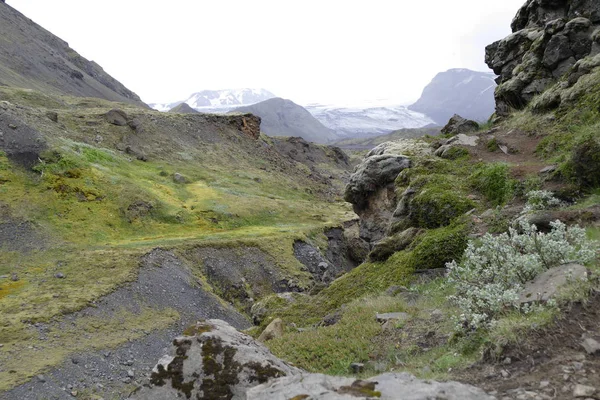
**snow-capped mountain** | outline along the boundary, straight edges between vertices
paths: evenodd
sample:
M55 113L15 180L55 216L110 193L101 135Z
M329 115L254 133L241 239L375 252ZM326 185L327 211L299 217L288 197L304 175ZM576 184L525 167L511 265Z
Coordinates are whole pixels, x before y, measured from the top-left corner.
M274 94L264 89L251 89L246 88L242 89L206 90L194 93L185 100L171 103L157 103L149 104L151 107L159 111L168 111L182 103L186 103L192 108L201 112L214 112L225 113L234 108L254 104L276 97Z
M445 125L454 114L458 114L466 118L484 122L491 116L495 109L494 91L497 85L495 81L496 75L492 73L474 71L466 69L450 69L450 70L437 74L431 82L424 90L420 99L414 104L409 106L409 110L425 113L440 125Z
M311 104L305 107L311 114L327 127L334 130L339 134L345 137L367 137L387 134L402 128L419 128L436 123L433 120L421 113L409 110L406 107L398 105L391 105L369 104L357 107L339 106L316 104Z

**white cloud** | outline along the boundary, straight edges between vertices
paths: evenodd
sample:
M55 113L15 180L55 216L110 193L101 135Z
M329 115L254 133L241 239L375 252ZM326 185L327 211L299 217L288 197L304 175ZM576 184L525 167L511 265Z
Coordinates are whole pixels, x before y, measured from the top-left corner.
M181 99L197 90L243 87L263 87L278 95L302 103L317 101L342 103L382 98L394 98L406 103L417 99L423 88L437 72L456 67L484 70L484 46L508 34L510 21L524 0L424 0L416 1L394 0L304 0L300 2L267 0L172 0L168 2L155 0L106 0L100 1L62 0L9 0L9 4L63 39L84 56L97 62L108 72L148 102L160 102Z

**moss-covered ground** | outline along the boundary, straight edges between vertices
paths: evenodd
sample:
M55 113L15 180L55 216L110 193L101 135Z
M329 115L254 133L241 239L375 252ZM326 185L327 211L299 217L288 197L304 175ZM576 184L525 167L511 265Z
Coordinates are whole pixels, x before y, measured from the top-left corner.
M33 91L1 88L0 98L12 113L41 133L48 145L33 168L21 167L0 151L0 206L7 230L28 226L27 235L0 244L0 381L0 390L8 389L48 367L59 364L69 353L114 346L134 338L144 330L162 329L178 319L176 310L157 310L151 307L139 312L123 311L102 323L93 321L58 332L60 345L50 345L39 338L33 324L39 322L57 324L65 314L82 309L120 286L136 279L140 257L156 247L170 248L177 252L193 246L211 246L235 249L245 246L256 247L273 257L284 275L305 280L308 287L310 277L293 256L294 240L318 236L326 227L337 226L352 216L350 206L335 201L337 192L323 194L328 185L308 177L305 165L279 157L264 137L253 140L210 121L186 120L187 116L163 114L99 100L47 96ZM112 108L121 108L146 122L147 131L141 139L151 154L145 162L115 147L126 135L132 135L131 128L107 124L102 115ZM58 123L53 122L45 115L49 110L58 113ZM321 168L339 172L337 165L322 163ZM198 269L193 269L198 279L205 282ZM175 173L184 177L183 181L175 179Z

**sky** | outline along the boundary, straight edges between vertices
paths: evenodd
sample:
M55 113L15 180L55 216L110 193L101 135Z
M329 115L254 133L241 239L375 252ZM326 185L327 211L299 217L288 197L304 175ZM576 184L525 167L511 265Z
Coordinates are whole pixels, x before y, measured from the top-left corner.
M525 0L368 0L252 0L94 0L6 0L10 5L62 39L83 56L100 64L105 70L148 103L170 102L187 99L191 93L206 89L263 88L301 104L317 103L349 105L386 99L398 104L409 104L417 100L423 89L437 73L452 68L467 68L480 71L489 71L483 60L485 46L510 34L510 21Z

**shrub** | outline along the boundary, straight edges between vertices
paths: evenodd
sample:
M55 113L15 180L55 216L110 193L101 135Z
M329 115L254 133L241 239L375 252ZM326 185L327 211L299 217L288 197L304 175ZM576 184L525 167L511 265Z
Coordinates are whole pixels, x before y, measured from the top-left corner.
M537 190L535 191L531 191L526 194L527 202L522 212L524 214L534 211L538 211L564 206L565 204L560 200L554 197L554 195L552 192L543 190Z
M487 164L480 167L471 175L470 180L471 186L483 194L489 201L495 205L501 205L506 203L513 195L514 188L515 184L514 180L509 178L509 168L507 164L499 163L494 164Z
M494 322L496 316L503 311L517 306L518 295L524 284L546 269L572 262L587 263L596 258L596 243L587 239L585 230L577 226L567 228L562 222L556 221L551 224L553 230L547 234L538 232L536 227L520 220L522 233L511 227L507 233L496 236L486 234L477 246L474 241L469 242L461 263L454 261L447 264L448 272L448 282L454 285L457 293L451 298L458 306L461 313L457 318L457 329L470 330L487 327Z

